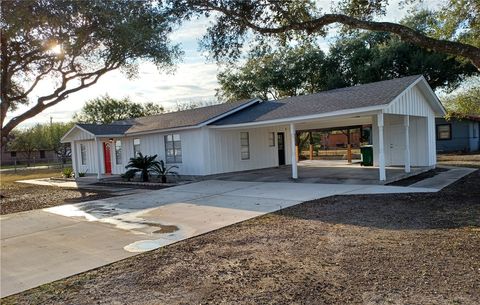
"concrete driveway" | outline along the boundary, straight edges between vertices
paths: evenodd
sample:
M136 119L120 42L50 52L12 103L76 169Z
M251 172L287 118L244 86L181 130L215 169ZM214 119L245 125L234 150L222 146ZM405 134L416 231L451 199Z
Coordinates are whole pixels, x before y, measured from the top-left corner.
M166 189L82 203L1 216L1 289L0 293L2 297L129 257L144 251L153 249L261 215L294 205L304 201L340 194L408 192L433 192L437 189L362 185L289 183L270 183L209 180Z

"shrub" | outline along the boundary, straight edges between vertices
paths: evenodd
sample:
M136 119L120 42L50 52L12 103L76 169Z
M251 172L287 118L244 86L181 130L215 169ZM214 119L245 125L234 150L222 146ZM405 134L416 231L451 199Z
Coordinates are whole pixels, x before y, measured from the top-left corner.
M122 174L121 177L127 181L131 181L131 179L135 177L136 173L136 171L134 170L128 170L128 171Z
M65 178L73 178L74 176L74 174L73 169L68 167L69 168L64 168L62 172L62 176Z
M128 169L134 173L141 172L141 174L143 182L148 182L149 178L149 172L152 171L154 166L159 163L159 162L155 160L157 156L158 155L149 156L147 155L143 156L140 152L137 157L132 158L131 157L129 162L125 168Z
M164 161L162 160L156 164L152 166L152 172L156 173L161 180L162 184L167 182L167 175L171 175L178 176L178 172L171 170L175 168L178 169L178 166L174 165L167 167L165 165Z

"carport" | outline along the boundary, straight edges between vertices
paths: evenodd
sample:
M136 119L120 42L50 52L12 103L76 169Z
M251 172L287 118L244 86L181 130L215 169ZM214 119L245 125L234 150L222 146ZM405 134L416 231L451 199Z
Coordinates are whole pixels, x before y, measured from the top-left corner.
M400 166L405 174L410 174L413 168L418 169L433 168L436 163L435 128L435 117L446 114L443 107L423 76L415 76L400 79L334 90L316 94L292 97L283 100L260 103L254 107L248 108L216 122L209 127L221 130L238 130L243 132L260 133L267 128L284 131L289 135L285 138L287 161L291 168L291 178L296 179L302 178L299 168L302 162L297 162L297 132L333 128L344 128L350 126L371 125L371 140L373 148L374 169L378 172L378 181L387 181L387 175L397 171Z

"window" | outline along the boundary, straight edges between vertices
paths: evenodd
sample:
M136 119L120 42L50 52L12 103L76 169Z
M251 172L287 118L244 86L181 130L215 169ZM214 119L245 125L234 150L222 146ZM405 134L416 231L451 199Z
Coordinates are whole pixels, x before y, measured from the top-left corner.
M248 160L250 159L249 142L249 133L247 132L242 132L240 133L241 151L241 160Z
M122 164L122 142L120 140L116 140L115 143L115 161L117 165Z
M451 124L440 124L442 125L437 125L437 140L450 140L451 138Z
M182 153L180 135L178 134L169 134L164 137L165 141L165 149L166 163L182 163Z
M10 155L12 158L16 158L17 154L16 151L12 151L11 150Z
M269 145L270 147L274 147L275 145L275 132L269 132L269 139L268 137Z
M133 141L133 147L134 153L134 157L137 157L140 152L141 154L140 147L140 140L139 138L135 138Z
M86 165L86 148L85 144L80 144L80 148L81 162L82 165Z
M46 158L45 154L45 150L41 150L39 151L40 157L40 159L45 159Z
M480 124L476 122L474 122L473 125L473 138L478 138L479 136L479 126Z

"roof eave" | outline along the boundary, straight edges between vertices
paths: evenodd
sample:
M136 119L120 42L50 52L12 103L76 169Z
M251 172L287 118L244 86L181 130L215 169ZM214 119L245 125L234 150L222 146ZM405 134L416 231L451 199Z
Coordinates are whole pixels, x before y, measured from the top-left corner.
M269 120L254 122L241 123L224 125L209 125L210 128L220 129L248 127L253 127L267 125L273 125L295 123L307 121L313 121L317 119L323 119L331 117L339 117L343 116L364 114L365 115L371 115L383 110L387 104L371 106L357 108L353 108L336 111L310 115L304 116L298 116L279 119Z

